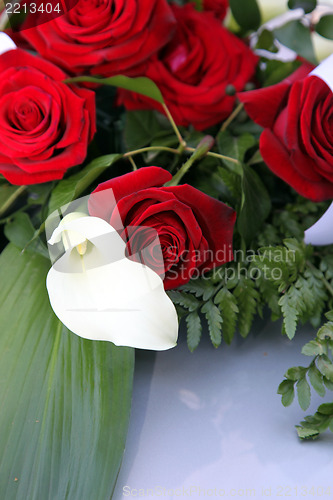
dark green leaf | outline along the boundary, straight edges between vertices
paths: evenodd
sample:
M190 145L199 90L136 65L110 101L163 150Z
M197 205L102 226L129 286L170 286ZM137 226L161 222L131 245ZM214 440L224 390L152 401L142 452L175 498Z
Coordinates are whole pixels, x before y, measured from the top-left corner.
M49 214L52 214L55 210L79 197L91 184L95 180L110 166L123 156L119 154L110 154L95 159L79 172L67 179L60 181L52 193L49 205Z
M264 185L256 172L250 167L244 165L243 168L242 187L243 193L243 203L238 218L238 228L241 235L247 243L251 242L255 237L271 210L271 202L270 197Z
M325 15L320 18L320 19L318 23L316 24L315 29L318 34L328 39L333 39L333 15Z
M132 111L126 113L126 121L124 135L126 146L128 150L134 150L150 144L153 139L161 129L155 113L154 111L142 110Z
M244 29L249 30L257 30L261 23L261 16L259 8L256 0L229 0L229 4L233 15L238 24Z
M192 352L196 349L199 344L201 336L202 331L202 327L200 318L197 312L191 312L186 316L187 332L187 342L189 350Z
M274 34L277 39L284 45L295 51L299 55L303 57L312 63L317 65L317 62L313 47L311 36L309 28L305 27L300 21L291 21L283 26L274 30Z
M45 285L46 274L49 268L49 262L41 256L22 254L10 244L0 256L0 274L2 278L0 293L0 397L2 405L0 416L0 498L10 500L110 500L120 466L125 443L130 410L134 357L134 349L116 347L110 343L84 340L69 332L57 319L50 308Z
M200 302L192 295L188 293L181 293L180 291L176 290L170 290L172 291L168 291L168 294L171 299L174 303L182 306L189 310L191 312L196 310L200 306Z
M223 329L222 333L224 341L228 344L230 344L234 336L236 330L237 316L239 312L236 299L232 293L228 289L224 287L217 294L214 299L215 304L217 304L220 310L222 316L223 322Z
M220 154L233 158L237 160L241 163L243 162L247 150L254 146L256 142L254 136L248 133L243 134L238 137L234 137L226 130L218 134L216 139L218 147ZM223 163L232 171L242 175L242 171L241 164L237 164L233 162L227 160L223 160Z
M5 183L0 186L0 216L1 216L6 213L7 209L10 205L11 201L11 199L15 198L16 193L21 191L23 187L19 186L13 186Z
M311 394L310 387L305 377L299 379L296 385L298 400L300 407L304 410L305 410L309 407L311 398Z
M305 13L309 13L313 11L316 7L317 3L317 0L289 0L288 3L288 8L290 9L294 9L301 8L303 9Z
M28 242L31 241L35 234L35 229L31 222L29 217L26 213L22 212L14 215L12 219L7 223L4 229L4 233L8 240L21 250L25 248ZM48 250L38 237L32 243L27 249L28 252L33 252L38 253L42 255L48 259L49 257Z
M87 76L77 77L71 78L66 80L65 83L78 82L88 82L106 85L109 85L127 90L143 95L152 99L162 104L164 101L161 93L158 87L153 81L146 77L142 77L130 78L121 74L116 76L107 78L99 78Z

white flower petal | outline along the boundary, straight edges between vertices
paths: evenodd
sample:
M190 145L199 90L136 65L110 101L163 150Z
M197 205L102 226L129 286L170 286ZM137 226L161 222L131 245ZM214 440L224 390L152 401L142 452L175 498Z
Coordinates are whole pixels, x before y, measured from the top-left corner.
M328 57L317 66L310 74L310 75L319 77L320 78L330 87L333 92L333 54L332 54Z
M2 32L0 32L0 55L6 52L17 48L16 44L13 41L8 35Z
M326 245L333 244L333 202L329 208L321 218L311 227L305 231L305 235L304 240L306 244L319 245Z
M165 292L161 278L149 268L125 258L125 244L116 231L104 220L94 217L82 217L62 225L60 231L74 231L89 241L85 255L80 256L76 249L68 250L51 268L47 277L47 287L52 308L60 320L72 331L83 338L110 341L118 345L157 350L168 349L176 345L178 330L178 321L175 307Z

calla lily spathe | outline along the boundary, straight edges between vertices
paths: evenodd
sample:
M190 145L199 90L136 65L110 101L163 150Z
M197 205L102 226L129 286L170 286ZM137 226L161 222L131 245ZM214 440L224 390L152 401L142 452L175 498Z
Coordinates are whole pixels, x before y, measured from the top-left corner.
M52 308L62 323L74 333L85 339L110 341L117 345L156 350L165 350L175 346L178 334L178 321L175 307L165 292L162 279L153 271L140 263L125 258L126 245L114 228L105 221L97 217L70 214L62 220L49 241L51 245L63 240L66 252L54 263L47 276L47 288Z
M2 32L0 32L0 55L8 51L13 50L17 48L16 45L10 37L6 34Z
M326 245L333 244L333 202L325 213L315 224L305 231L305 235L304 240L306 244L319 245Z

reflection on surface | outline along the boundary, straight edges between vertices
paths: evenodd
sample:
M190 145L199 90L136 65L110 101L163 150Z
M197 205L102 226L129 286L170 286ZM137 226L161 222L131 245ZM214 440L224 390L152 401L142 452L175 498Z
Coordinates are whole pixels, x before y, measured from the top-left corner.
M311 326L304 327L293 342L280 335L280 324L260 323L248 340L236 339L232 346L224 346L216 350L205 339L192 355L183 340L175 350L157 353L155 361L153 354L137 356L132 415L125 455L114 499L138 496L149 498L170 498L239 497L262 498L266 496L301 496L300 487L328 490L333 462L331 451L333 438L329 433L323 441L303 443L298 440L294 427L305 415L296 402L285 410L276 391L286 369L295 364L307 364L309 359L300 354L301 346L314 335ZM306 414L314 412L323 399L313 394L312 404ZM312 463L318 463L313 471ZM330 491L333 497L333 483Z

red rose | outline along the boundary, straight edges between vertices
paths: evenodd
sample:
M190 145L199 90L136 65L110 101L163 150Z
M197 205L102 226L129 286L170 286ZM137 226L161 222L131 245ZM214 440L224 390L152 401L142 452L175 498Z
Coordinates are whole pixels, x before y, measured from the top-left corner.
M261 133L260 144L260 150L264 160L270 169L278 176L293 187L299 194L314 201L320 201L333 198L333 95L331 89L320 78L307 75L314 68L308 64L305 64L288 78L280 83L266 88L240 94L239 98L245 104L245 108L251 118L266 129Z
M158 167L145 167L138 170L110 180L99 185L89 199L89 211L91 215L105 219L127 240L130 253L135 253L149 246L150 255L144 257L145 264L151 267L161 275L165 274L164 285L166 289L175 288L204 272L232 260L232 238L236 214L232 208L186 184L173 187L162 186L172 178L170 172ZM163 262L156 262L154 248L151 241L154 237L150 228L157 232L163 255Z
M66 14L47 23L25 31L22 34L35 49L44 57L73 74L90 73L110 76L122 73L133 75L140 73L140 65L170 39L175 21L166 0L106 0L102 2L98 0L79 0L77 4Z
M62 178L67 169L82 163L86 156L87 146L95 131L95 97L93 92L73 86L69 86L61 82L66 78L66 74L52 64L19 49L15 49L2 54L0 60L0 173L13 184L21 185L44 182Z
M254 72L257 61L257 57L246 47L242 41L232 34L210 13L196 11L191 3L181 8L173 4L172 8L178 23L178 28L174 37L166 47L162 48L156 57L152 58L145 72L145 76L151 78L159 87L174 119L177 124L187 126L191 123L197 130L202 130L221 121L229 115L233 108L235 97L226 94L226 87L231 84L238 90L242 90ZM142 109L154 107L161 111L159 104L147 98L122 90L119 93L119 103L123 103L128 109Z
M211 11L218 19L222 20L225 18L229 5L229 1L227 0L203 0L203 9L206 11Z

